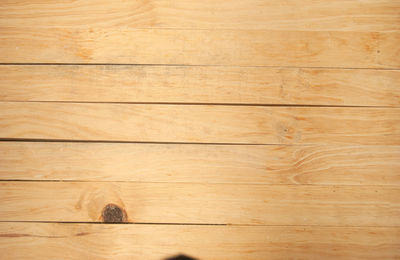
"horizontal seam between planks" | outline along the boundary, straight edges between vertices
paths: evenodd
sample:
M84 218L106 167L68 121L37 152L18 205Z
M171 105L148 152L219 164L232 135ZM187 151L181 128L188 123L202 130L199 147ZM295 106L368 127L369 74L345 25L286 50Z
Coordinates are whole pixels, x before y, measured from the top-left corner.
M400 33L400 29L381 30L355 29L340 30L336 29L323 29L323 27L316 29L304 29L307 27L300 27L299 29L279 28L268 28L258 27L260 28L252 27L199 27L184 27L152 26L150 27L133 27L128 29L133 30L165 30L188 31L236 31L240 32L244 31L257 32L302 32L321 33L325 32L336 33L383 33L381 34L390 33ZM65 26L44 26L42 25L35 28L41 30L49 30L64 29L69 30L73 29L84 30L88 30L90 27L77 27L69 25ZM30 26L22 25L15 27L16 26L1 25L0 28L9 29L27 29L33 28ZM8 20L11 18L6 18L3 20ZM292 21L298 22L296 19ZM397 18L397 16L391 15L392 16Z
M0 182L10 182L8 183L17 182L44 183L42 182L51 183L55 182L60 183L120 183L143 184L181 184L212 185L237 185L260 186L298 186L331 187L368 187L372 188L376 187L393 188L400 188L400 185L385 185L363 184L304 184L298 183L300 184L290 183L286 184L260 183L241 183L235 182L237 183L221 182L168 182L146 181L116 181L112 180L108 181L94 180L46 180L24 179L0 179Z
M147 222L122 222L114 223L95 221L92 222L88 221L32 221L28 220L18 221L14 221L0 220L0 223L50 223L71 224L97 224L114 225L118 224L125 225L174 225L186 225L207 226L227 226L231 224L223 224L201 223L177 223Z
M132 145L136 144L143 145L166 145L170 144L177 145L204 145L227 146L267 146L265 147L277 146L281 147L286 146L309 147L317 146L318 147L366 147L381 147L379 148L388 147L387 145L365 144L339 144L341 145L333 144L257 144L251 143L247 144L241 143L209 143L171 142L146 142L124 141L111 141L103 140L105 141L87 140L65 140L65 141L57 139L31 139L9 138L0 138L0 143L57 143L61 144L66 143L90 143L97 144L95 143L115 144ZM389 147L396 147L400 148L400 145L390 145Z
M331 146L338 147L336 146L345 147L352 147L357 146L361 147L365 146L370 147L381 147L386 146L393 147L397 147L400 145L390 145L368 144L347 144L339 145L335 144L315 143L308 143L304 144L298 143L289 144L281 143L219 143L197 142L173 142L151 141L134 141L112 140L90 140L68 139L48 139L26 138L0 138L0 142L21 142L44 143L97 143L120 144L143 144L178 145L207 145L224 146L222 145L231 146L297 146L301 147L320 146L324 146L328 147Z
M400 71L400 66L399 68L395 67L379 68L363 67L321 67L315 66L317 67L309 66L284 66L262 65L230 65L208 64L167 64L157 63L153 64L139 63L135 64L129 63L0 63L0 66L14 65L19 66L30 66L34 65L41 66L105 66L103 65L112 66L165 66L188 67L224 67L257 68L275 68L280 69L278 68L307 69L332 69L355 70L385 70Z
M51 142L66 143L106 143L137 144L164 144L169 145L167 144L185 145L183 144L192 145L237 145L241 146L245 145L258 146L265 146L282 145L280 144L266 144L244 143L211 143L203 142L205 143L197 142L169 142L147 141L127 141L117 140L113 141L107 140L85 140L63 139L39 139L31 138L33 139L25 138L0 138L0 142L36 142L34 143L41 142L48 142L53 143ZM293 146L298 144L288 144L288 146ZM309 144L306 144L302 146L309 146Z
M41 100L28 101L24 100L0 100L0 103L47 103L74 104L109 104L132 105L166 105L199 106L239 106L262 107L300 107L331 108L376 108L400 108L400 106L388 106L354 105L326 105L318 104L314 105L304 104L279 104L247 103L218 103L186 102L133 102L103 101L61 101L53 100L55 101Z
M366 226L341 225L277 225L255 224L242 224L214 223L177 223L169 222L171 223L153 222L132 222L110 223L100 222L96 221L92 222L88 221L40 221L20 220L14 221L0 220L0 223L37 223L60 224L83 224L106 225L147 225L151 226L151 225L182 226L212 226L235 227L311 227L344 228L361 228L359 229L368 228L400 228L400 226L378 226L374 225Z

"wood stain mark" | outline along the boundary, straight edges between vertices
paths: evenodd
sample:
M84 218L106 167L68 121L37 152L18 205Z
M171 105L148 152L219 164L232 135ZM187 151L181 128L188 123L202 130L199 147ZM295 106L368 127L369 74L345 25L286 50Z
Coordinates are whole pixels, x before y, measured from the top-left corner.
M25 234L21 233L10 233L6 234L0 234L0 237L14 238L27 237L44 238L67 238L67 236L62 236L40 235ZM88 232L81 232L74 235L75 236L85 236L91 234Z
M85 236L91 234L88 232L82 232L75 234L75 236Z
M91 57L93 53L93 51L89 49L83 48L81 48L76 51L76 55L78 56L84 60L91 60Z
M85 197L85 193L81 193L80 197L76 205L75 204L75 209L80 210L82 207L82 203Z
M125 210L121 208L117 205L110 203L111 204L107 204L103 209L102 214L102 221L106 223L119 223L126 222L127 218L127 215Z
M37 235L25 234L12 233L8 234L0 234L0 237L15 238L24 237L28 237L45 238L66 238L66 236L47 236Z

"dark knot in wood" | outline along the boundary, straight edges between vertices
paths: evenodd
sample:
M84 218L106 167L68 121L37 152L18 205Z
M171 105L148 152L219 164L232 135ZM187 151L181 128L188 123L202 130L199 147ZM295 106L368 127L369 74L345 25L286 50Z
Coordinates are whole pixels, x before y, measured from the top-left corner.
M103 209L102 214L102 218L103 222L108 223L121 223L126 221L127 220L127 216L125 210L121 208L117 205L110 203L111 204L107 204Z

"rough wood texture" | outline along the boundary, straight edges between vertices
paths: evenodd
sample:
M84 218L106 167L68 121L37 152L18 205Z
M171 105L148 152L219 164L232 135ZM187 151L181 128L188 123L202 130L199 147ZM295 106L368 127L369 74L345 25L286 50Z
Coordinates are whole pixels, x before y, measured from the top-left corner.
M400 106L400 71L396 70L317 69L304 69L249 67L227 67L153 66L122 66L104 65L82 66L73 65L69 66L60 66L2 65L0 69L0 100L7 101L63 101L86 102L135 102L206 103L266 104L336 105L387 106Z
M72 224L16 223L0 223L0 251L8 253L2 255L1 259L30 259L34 260L53 259L79 260L84 259L131 259L135 258L160 260L182 253L200 259L300 259L396 259L400 253L400 228L356 227L300 227L292 226L270 227L238 226L202 226L148 225L106 225Z
M341 67L362 68L400 68L400 33L362 32L314 32L280 31L230 30L150 29L131 29L123 27L117 27L113 29L77 29L31 28L0 27L0 63L101 63L158 64L213 65L269 66Z
M359 144L400 145L400 108L343 108L271 107L237 106L172 105L91 104L4 102L0 104L0 138L24 138L86 140L173 142L228 143L279 144Z
M222 183L285 184L321 184L332 185L339 184L362 185L400 185L400 146L286 146L282 145L270 146L224 145L155 144L97 143L61 143L19 142L1 142L0 147L0 180L54 180L111 181L164 182Z
M267 1L259 0L227 0L223 1L205 0L200 1L188 0L136 0L132 1L114 0L112 4L105 0L77 1L56 1L48 0L34 1L22 0L6 1L2 0L0 4L0 26L25 27L54 27L83 28L100 27L113 28L117 27L142 28L146 27L161 28L187 28L210 29L220 28L231 29L258 29L291 30L366 31L400 31L400 0L371 0L367 1L329 0L301 0L291 1L271 0Z
M0 196L2 200L0 207L0 221L71 221L75 222L102 221L102 214L104 207L111 203L120 207L122 211L126 211L127 222L164 223L239 224L280 225L318 225L341 226L400 226L400 203L398 199L400 195L400 186L363 186L273 185L215 184L169 183L58 182L0 182Z

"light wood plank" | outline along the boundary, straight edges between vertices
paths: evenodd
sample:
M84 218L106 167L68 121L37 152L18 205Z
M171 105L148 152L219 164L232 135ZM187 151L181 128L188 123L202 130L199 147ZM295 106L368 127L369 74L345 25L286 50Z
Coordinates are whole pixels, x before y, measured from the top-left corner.
M249 30L198 30L156 29L133 29L122 27L110 29L64 29L0 27L0 63L101 63L156 64L211 65L272 66L331 67L372 68L400 68L400 33L336 32L259 31Z
M349 228L339 227L304 227L288 226L276 227L232 226L185 226L163 225L105 225L71 224L27 223L0 223L0 249L2 253L2 259L30 259L34 260L45 259L129 259L136 258L161 260L181 253L200 259L336 259L397 259L400 255L400 228L379 228L375 227L361 228L353 227Z
M350 105L373 106L400 106L400 71L396 70L314 69L295 69L255 67L227 67L149 66L117 66L107 65L81 66L77 65L65 66L2 65L0 69L0 100L7 101L24 101L125 102L159 102L182 103L228 103L251 104L290 104L313 105Z
M2 102L0 106L0 138L27 138L50 139L127 141L158 142L234 143L271 144L357 144L400 145L400 108L374 108L280 107L228 106L194 105L93 104L44 103L30 102Z
M276 225L320 225L353 226L400 226L400 187L380 186L358 186L276 185L212 184L174 183L75 182L0 182L0 196L2 200L0 207L0 221L57 221L70 222L103 221L102 216L103 209L110 203L117 205L126 212L125 221L130 222L159 223L241 224Z
M117 27L142 28L146 27L159 28L186 28L209 29L219 28L232 29L261 29L284 30L318 30L341 31L400 31L400 0L380 0L358 1L338 0L334 1L326 0L301 0L291 1L271 0L267 1L259 0L227 0L223 1L205 0L200 1L190 0L152 0L148 1L140 0L129 1L119 0L114 0L112 5L107 0L75 1L53 1L49 0L33 1L22 0L6 1L2 0L0 4L0 25L16 27L53 27L86 28L97 27L110 28Z
M0 142L0 180L58 180L103 181L170 182L214 183L294 184L324 184L333 185L337 184L364 185L400 185L400 146L283 146L213 145L163 144L82 143Z

